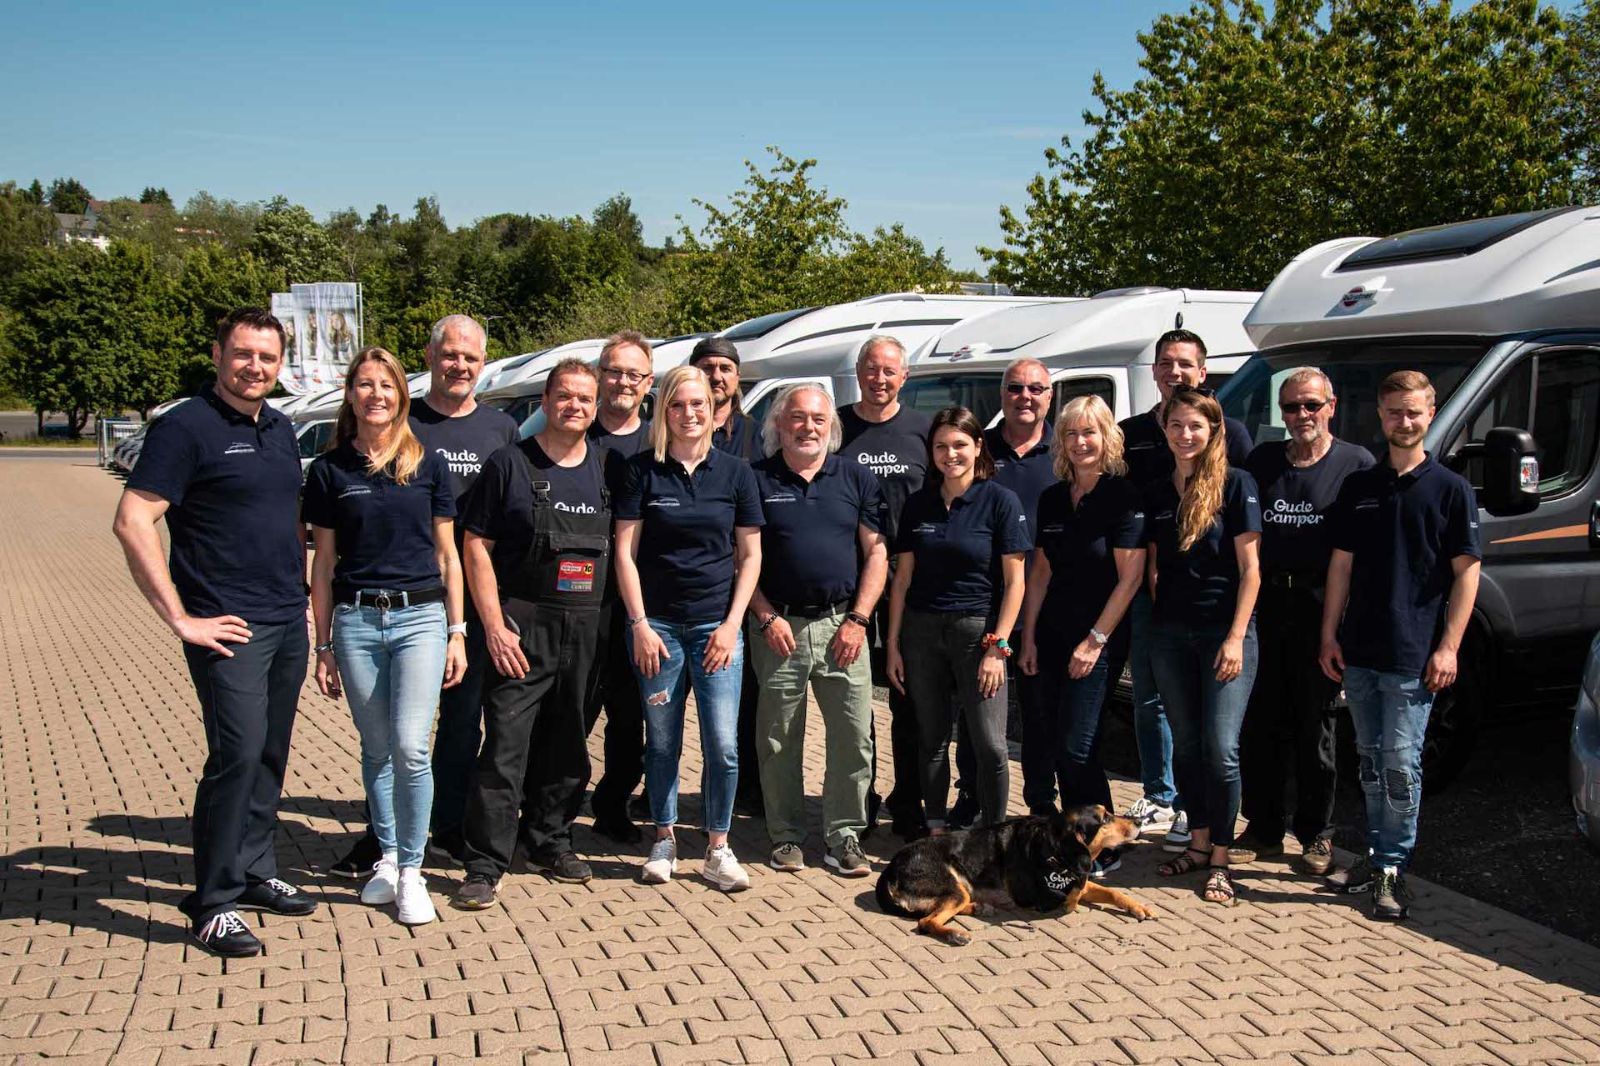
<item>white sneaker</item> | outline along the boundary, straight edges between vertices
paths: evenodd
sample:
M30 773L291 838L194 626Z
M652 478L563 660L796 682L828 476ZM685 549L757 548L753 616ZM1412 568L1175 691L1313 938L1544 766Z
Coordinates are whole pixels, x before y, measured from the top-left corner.
M1188 824L1187 811L1180 811L1164 839L1163 850L1170 852L1182 852L1186 850L1192 839Z
M729 845L725 844L720 846L708 849L703 868L703 875L715 887L725 892L736 892L750 888L750 877L738 861Z
M397 894L397 917L402 924L409 925L427 924L435 920L438 915L420 868L408 867L400 870Z
M372 905L384 905L394 902L396 898L399 874L395 855L385 854L373 867L373 874L361 890L360 899L363 904Z
M650 884L664 884L670 881L676 871L677 855L675 838L658 838L652 847L647 861L641 870L641 881Z
M1177 814L1172 807L1151 800L1141 795L1125 812L1124 816L1134 821L1141 832L1169 829L1173 824Z

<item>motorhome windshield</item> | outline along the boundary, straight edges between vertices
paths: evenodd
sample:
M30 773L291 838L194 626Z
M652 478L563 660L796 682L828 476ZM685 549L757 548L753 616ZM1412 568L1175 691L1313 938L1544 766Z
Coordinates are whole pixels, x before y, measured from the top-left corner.
M1218 396L1226 412L1249 426L1255 444L1287 436L1276 399L1282 382L1296 368L1307 366L1321 367L1333 383L1338 403L1331 429L1338 438L1367 446L1378 456L1385 446L1377 412L1377 387L1388 374L1399 369L1417 369L1426 374L1435 386L1437 405L1441 407L1492 345L1488 339L1453 338L1446 340L1373 340L1297 347L1259 354L1233 375Z
M736 342L754 339L763 336L779 326L813 309L808 307L767 314L738 324L725 331L721 336L726 339Z
M1000 396L1001 370L912 377L907 380L900 392L899 399L902 404L930 415L948 406L957 405L966 407L974 413L980 425L987 426L1000 410Z

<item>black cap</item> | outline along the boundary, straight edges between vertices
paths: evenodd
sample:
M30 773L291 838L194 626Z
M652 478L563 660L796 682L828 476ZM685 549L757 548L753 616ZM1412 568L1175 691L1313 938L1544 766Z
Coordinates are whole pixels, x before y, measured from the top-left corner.
M698 342L692 350L689 360L689 365L697 365L700 360L713 356L726 358L732 361L736 366L740 364L740 358L736 345L726 338L713 336L704 338Z

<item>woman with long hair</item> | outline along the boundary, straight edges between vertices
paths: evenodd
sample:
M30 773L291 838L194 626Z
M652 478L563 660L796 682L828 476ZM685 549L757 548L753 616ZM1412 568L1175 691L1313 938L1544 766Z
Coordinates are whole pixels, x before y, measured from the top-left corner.
M1176 463L1173 475L1151 485L1144 501L1149 583L1153 600L1152 667L1174 736L1174 770L1188 810L1192 838L1186 850L1157 869L1170 877L1208 866L1211 870L1202 894L1209 901L1231 906L1236 896L1227 865L1240 803L1239 736L1257 665L1257 638L1253 614L1260 585L1259 548L1261 517L1256 484L1250 474L1228 465L1223 414L1213 395L1178 387L1161 409L1162 425Z
M679 366L662 377L658 417L650 423L651 448L632 457L614 511L616 518L615 566L646 723L645 781L657 835L640 877L647 883L666 883L676 871L679 766L688 690L694 688L701 735L703 816L709 843L702 875L717 888L729 892L749 888L749 879L727 842L739 772L737 731L744 653L741 624L759 577L762 509L754 473L746 461L712 447L713 403L707 377L694 366Z
M426 452L409 427L409 396L404 369L390 352L374 347L361 350L349 367L331 448L310 465L302 501L302 518L313 527L312 602L316 633L316 685L326 697L347 696L360 738L362 773L372 827L383 853L361 893L362 902L377 905L395 902L400 922L421 925L437 916L420 871L434 793L429 743L439 691L460 681L466 666L462 573L453 535L454 502L447 467L436 455Z
M949 786L949 746L954 725L951 691L957 696L955 709L966 721L978 764L978 792L982 824L993 825L1005 818L1009 793L1009 760L1006 742L1007 701L1005 660L1013 653L1005 636L1013 631L1024 595L1024 556L1033 543L1021 503L1015 493L991 480L994 470L977 418L965 407L951 406L934 415L929 438L931 473L938 475L906 500L891 550L898 560L890 597L887 663L890 682L909 696L916 710L925 812L930 833L944 832Z
M1109 781L1096 756L1101 710L1110 685L1120 673L1128 648L1127 610L1144 576L1146 554L1139 492L1124 476L1123 436L1109 407L1099 396L1089 395L1069 400L1057 419L1051 451L1057 483L1045 489L1039 500L1034 554L1027 578L1019 668L1041 679L1036 715L1024 723L1023 746L1041 751L1041 764L1054 766L1063 808L1087 804L1113 805ZM1111 869L1115 857L1101 855L1102 869Z

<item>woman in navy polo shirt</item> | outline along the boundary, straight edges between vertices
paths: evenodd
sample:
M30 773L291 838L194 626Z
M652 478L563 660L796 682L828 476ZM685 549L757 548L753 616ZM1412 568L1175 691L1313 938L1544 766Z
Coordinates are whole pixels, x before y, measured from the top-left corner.
M1173 474L1150 485L1144 503L1152 612L1152 669L1173 730L1174 768L1187 809L1192 838L1186 850L1157 869L1166 877L1209 866L1211 871L1202 894L1208 901L1230 905L1236 900L1227 865L1240 803L1239 736L1257 665L1257 640L1253 614L1260 583L1259 548L1261 517L1256 484L1248 472L1228 466L1222 409L1211 394L1178 387L1161 409L1161 421L1176 464Z
M440 688L458 683L466 665L462 575L453 535L454 504L447 466L419 442L408 425L409 397L405 373L396 359L382 348L367 348L349 366L332 448L310 465L302 501L302 518L313 527L312 603L316 630L316 682L324 696L347 695L360 739L363 780L373 829L383 853L360 897L365 904L397 903L399 921L410 925L433 921L436 911L420 874L434 791L428 744Z
M949 786L949 748L954 722L950 697L952 689L972 739L978 764L978 794L983 824L996 824L1005 817L1009 790L1009 761L1006 743L1007 700L1004 661L1012 653L1004 634L1012 633L1024 595L1024 554L1033 546L1025 515L1017 495L990 480L994 470L976 419L968 409L953 405L934 415L929 440L932 480L906 500L893 545L897 567L891 590L887 660L890 682L909 695L916 711L925 812L931 833L943 833Z
M1127 611L1145 573L1143 518L1138 489L1124 477L1123 436L1112 411L1100 397L1091 395L1071 399L1058 417L1051 454L1057 481L1039 497L1034 555L1028 576L1019 667L1026 674L1039 676L1038 718L1025 722L1023 746L1043 745L1040 762L1054 767L1064 808L1088 804L1114 806L1109 781L1096 756L1101 709L1111 680L1120 675L1128 647ZM1111 869L1115 857L1101 855L1102 869Z
M615 572L632 639L632 654L646 721L646 786L658 835L641 875L646 883L667 883L675 871L679 764L688 687L695 693L701 736L704 821L710 842L702 874L717 888L730 892L749 888L749 879L727 842L739 772L737 729L744 655L741 624L759 576L762 509L754 473L747 462L712 447L713 406L706 376L694 366L679 366L664 375L660 393L661 416L651 423L651 448L632 457L616 506Z

